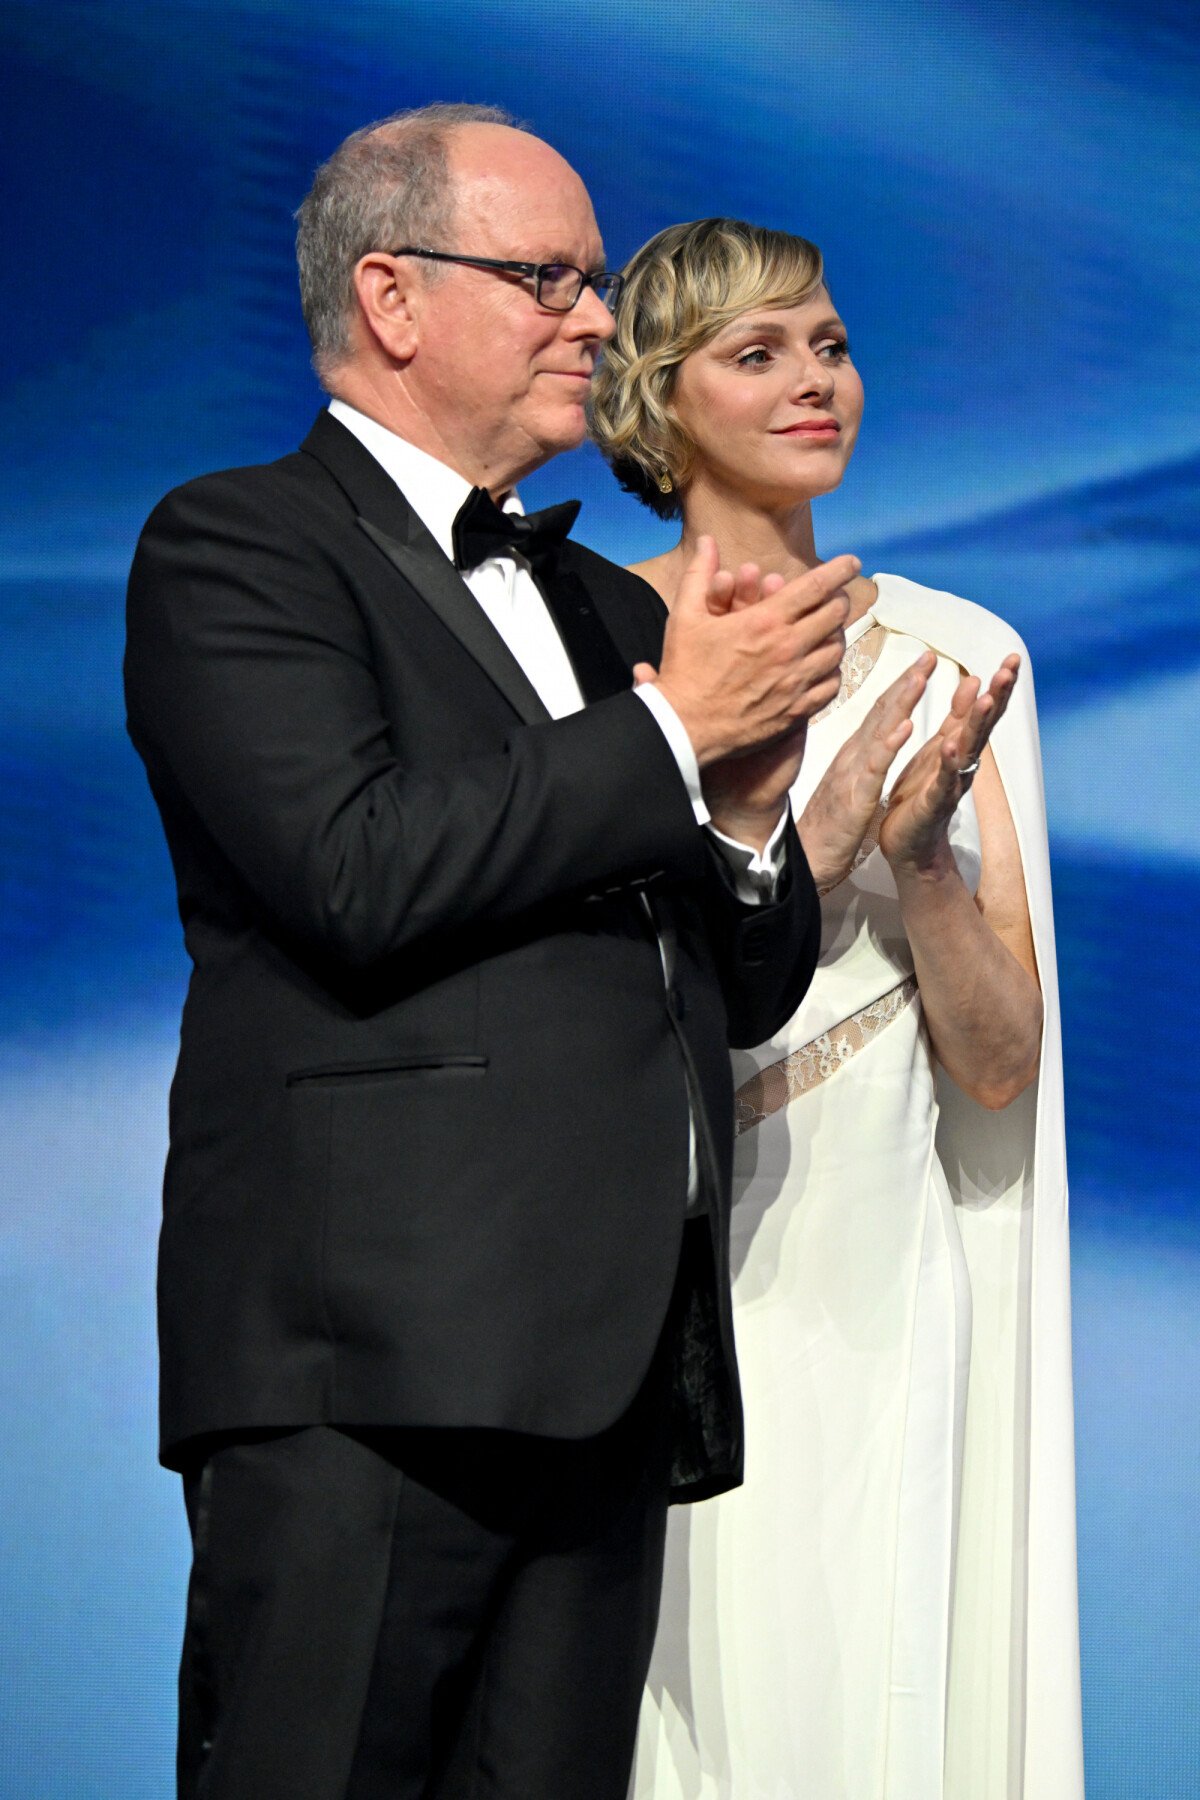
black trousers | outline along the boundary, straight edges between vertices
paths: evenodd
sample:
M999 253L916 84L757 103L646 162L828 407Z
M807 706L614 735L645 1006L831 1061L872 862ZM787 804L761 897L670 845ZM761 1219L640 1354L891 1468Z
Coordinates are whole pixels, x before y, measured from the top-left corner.
M410 1429L365 1433L325 1426L226 1440L184 1479L194 1555L180 1683L179 1796L192 1800L625 1800L641 1693L657 1624L669 1473L667 1360L662 1347L628 1414L595 1439L566 1442L491 1431Z

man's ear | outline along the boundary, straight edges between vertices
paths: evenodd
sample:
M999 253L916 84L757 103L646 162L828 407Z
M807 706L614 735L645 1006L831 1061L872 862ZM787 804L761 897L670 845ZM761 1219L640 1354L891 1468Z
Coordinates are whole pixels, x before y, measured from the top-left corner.
M380 252L368 252L355 266L353 280L363 325L372 338L392 361L402 364L409 362L416 352L418 338L416 301L419 281L408 259L396 259Z

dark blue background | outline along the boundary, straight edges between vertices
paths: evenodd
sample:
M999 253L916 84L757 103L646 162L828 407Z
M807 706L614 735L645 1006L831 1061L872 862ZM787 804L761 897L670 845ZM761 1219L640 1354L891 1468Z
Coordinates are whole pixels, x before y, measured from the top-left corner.
M294 288L290 217L318 163L350 128L403 105L461 97L504 103L563 149L589 182L614 265L667 222L723 211L800 231L821 243L869 394L855 467L817 519L823 548L970 595L1012 619L1030 642L1042 714L1064 992L1074 1229L1085 1714L1091 1800L1193 1795L1200 1763L1200 1556L1192 1523L1200 1490L1200 1255L1194 1137L1200 822L1194 774L1200 667L1193 598L1200 565L1200 455L1195 348L1200 332L1200 29L1193 6L1159 0L937 5L914 0L473 4L133 4L10 0L0 25L6 269L0 300L0 772L0 1123L4 1144L0 1658L0 1794L16 1800L139 1800L166 1793L186 1545L173 1482L153 1470L153 1252L167 1085L185 969L158 826L122 729L119 681L121 586L140 522L162 490L196 472L289 450L319 405ZM527 483L529 502L582 493L581 536L624 561L669 541L585 450Z

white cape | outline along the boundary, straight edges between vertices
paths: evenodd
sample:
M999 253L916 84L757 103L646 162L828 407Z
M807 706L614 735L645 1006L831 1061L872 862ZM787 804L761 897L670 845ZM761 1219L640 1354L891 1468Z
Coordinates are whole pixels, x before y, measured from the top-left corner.
M992 745L1015 825L1043 991L1045 1025L1039 1079L1008 1110L990 1114L936 1074L895 887L876 850L823 903L821 970L796 1014L768 1043L734 1054L735 1079L750 1115L765 1098L754 1084L785 1065L807 1088L775 1098L738 1140L731 1250L747 1413L747 1486L671 1518L660 1628L645 1694L632 1793L639 1800L1082 1800L1083 1789L1077 1636L1067 1224L1060 1038L1045 817L1032 681L1027 662ZM825 766L923 644L940 658L915 715L910 755L942 719L962 667L987 678L1021 640L997 618L971 603L880 574L877 598L851 642L882 626L878 648L848 650L841 703L815 739L792 799L801 807ZM953 821L951 846L968 887L979 878L978 818L969 799Z
M1023 1771L1020 1800L1080 1800L1083 1790L1076 1557L1068 1226L1060 1019L1044 795L1032 677L1026 648L1010 626L974 603L883 574L872 614L883 625L918 639L986 681L1012 650L1022 655L1022 669L1012 702L991 741L1019 841L1046 1017L1039 1080L1013 1106L998 1114L981 1109L947 1079L939 1079L938 1149L952 1192L972 1284L973 1331L955 1593L956 1612L996 1617L1009 1649L974 1670L953 1659L952 1683L971 1684L967 1708L950 1704L950 1716L971 1714L973 1730L948 1742L947 1790L965 1796L990 1792L987 1771L1005 1763ZM1009 1691L985 1706L974 1686L988 1664L1009 1670ZM1009 1738L1006 1758L996 1735ZM997 1494L1008 1515L996 1516Z

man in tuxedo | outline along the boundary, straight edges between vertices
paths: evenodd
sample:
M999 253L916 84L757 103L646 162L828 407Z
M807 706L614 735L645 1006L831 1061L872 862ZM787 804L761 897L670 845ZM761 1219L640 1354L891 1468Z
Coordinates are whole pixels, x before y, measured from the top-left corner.
M486 109L436 106L355 133L320 172L300 215L301 289L318 372L333 400L295 455L191 482L162 501L145 528L130 581L128 719L164 821L192 968L173 1092L159 1277L163 1461L182 1472L195 1551L181 1677L180 1794L218 1800L354 1800L438 1794L444 1800L621 1800L657 1611L666 1498L702 1498L740 1480L741 1432L728 1297L727 1241L732 1112L726 1044L759 1041L791 1014L813 971L819 938L815 893L785 806L808 717L835 692L849 557L787 586L721 571L705 542L671 621L645 584L570 541L571 506L526 521L513 484L584 435L584 403L614 290L585 188L554 150Z

